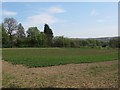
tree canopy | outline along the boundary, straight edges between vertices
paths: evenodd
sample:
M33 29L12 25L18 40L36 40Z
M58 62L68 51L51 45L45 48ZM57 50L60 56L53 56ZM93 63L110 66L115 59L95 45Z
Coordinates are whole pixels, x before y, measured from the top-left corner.
M11 47L72 47L77 48L84 47L88 47L92 48L97 47L105 47L120 48L119 37L117 38L111 38L109 41L105 42L107 41L102 41L94 39L81 39L73 38L69 38L62 36L55 36L54 38L53 31L47 23L46 25L45 23L43 32L41 31L36 27L29 27L27 31L25 31L25 30L21 23L18 24L16 20L13 18L5 18L3 23L1 24L2 32L2 46L4 47L8 47L6 48Z

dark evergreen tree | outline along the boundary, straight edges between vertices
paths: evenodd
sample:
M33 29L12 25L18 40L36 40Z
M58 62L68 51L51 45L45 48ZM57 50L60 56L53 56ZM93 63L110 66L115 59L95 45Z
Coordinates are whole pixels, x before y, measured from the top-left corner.
M44 28L44 32L47 38L47 45L51 47L52 46L52 42L53 34L52 29L50 29L50 28L47 23L46 25L45 23Z

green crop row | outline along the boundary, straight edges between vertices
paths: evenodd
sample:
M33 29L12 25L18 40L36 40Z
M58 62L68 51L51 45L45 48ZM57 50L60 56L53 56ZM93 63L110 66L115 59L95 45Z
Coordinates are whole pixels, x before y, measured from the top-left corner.
M30 67L36 67L51 66L65 64L69 64L76 63L74 64L83 63L98 62L103 61L114 60L118 60L118 51L114 49L88 49L72 48L44 48L46 49L37 48L29 49L31 48L24 49L20 48L22 49L3 49L3 60L5 60L11 62L15 64L21 64L26 65Z

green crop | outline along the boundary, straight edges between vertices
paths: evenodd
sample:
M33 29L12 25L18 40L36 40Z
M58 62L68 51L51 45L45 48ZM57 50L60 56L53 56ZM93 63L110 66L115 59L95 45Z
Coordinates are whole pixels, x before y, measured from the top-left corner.
M118 60L118 51L115 49L92 49L76 48L15 48L7 49L7 48L2 50L2 59L13 63L14 64L21 64L26 65L30 67L36 67L51 66L65 64L69 64L76 63L74 64L81 63L85 63L96 62L105 61L114 60Z

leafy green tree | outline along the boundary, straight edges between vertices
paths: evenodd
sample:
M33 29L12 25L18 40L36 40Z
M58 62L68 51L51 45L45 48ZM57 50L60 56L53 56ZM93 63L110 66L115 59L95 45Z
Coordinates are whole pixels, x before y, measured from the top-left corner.
M87 39L87 40L89 44L87 45L92 48L96 46L96 40L92 39Z
M83 45L82 44L82 43L80 39L73 39L73 46L71 46L77 48Z
M120 48L120 37L118 37L110 39L109 44L110 47L115 48Z
M5 31L6 29L9 36L10 41L9 44L10 42L10 47L12 47L13 43L12 35L14 35L15 30L16 32L17 26L17 21L13 18L5 18L4 21L3 25L4 24Z
M9 47L9 42L8 44L9 40L9 37L7 32L3 26L3 23L1 27L2 31L2 47Z
M53 38L53 43L54 47L64 47L64 37L62 36L57 36Z
M56 47L74 47L74 41L72 39L64 37L65 36L57 36L53 38L53 46Z
M39 47L46 47L47 45L47 40L46 35L42 32L40 32L37 38L38 38Z
M64 37L64 47L73 47L74 45L73 46L73 41L69 38Z
M27 46L34 47L39 46L38 39L40 32L37 27L30 27L29 29L28 27L27 36L27 37L29 45Z
M48 46L52 46L52 42L53 34L52 29L50 29L50 28L47 23L46 25L45 23L44 28L44 32L47 38L47 42Z
M16 46L19 47L23 46L24 45L25 37L25 33L24 28L21 23L19 23L17 28L16 35Z
M97 46L101 46L101 41L96 40L96 44Z

